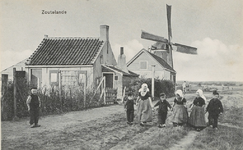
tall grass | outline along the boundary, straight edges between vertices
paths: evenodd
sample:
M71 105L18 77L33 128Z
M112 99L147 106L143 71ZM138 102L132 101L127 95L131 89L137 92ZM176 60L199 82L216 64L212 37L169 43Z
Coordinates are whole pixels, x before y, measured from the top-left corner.
M94 90L86 92L86 100L84 103L84 95L83 91L79 90L70 89L69 93L66 91L62 90L61 98L58 91L58 90L53 87L52 88L46 89L38 89L38 95L41 101L40 115L44 115L57 114L65 112L73 111L77 111L90 108L99 107L104 105L104 102L102 98L99 102L99 93L94 94ZM26 101L29 94L30 96L30 89L28 84L25 78L21 79L18 79L17 98L17 108L16 106L17 117L21 118L29 116L29 111L28 113L27 108ZM14 83L10 82L8 84L8 88L4 94L1 99L2 107L1 119L2 121L7 120L12 120L14 116L14 105L13 84Z
M243 130L241 129L232 128L224 126L219 126L220 129L219 130L215 130L211 128L207 128L201 132L200 133L196 138L192 145L191 145L186 149L191 150L205 150L203 149L212 150L242 150L243 146L242 140L243 134Z

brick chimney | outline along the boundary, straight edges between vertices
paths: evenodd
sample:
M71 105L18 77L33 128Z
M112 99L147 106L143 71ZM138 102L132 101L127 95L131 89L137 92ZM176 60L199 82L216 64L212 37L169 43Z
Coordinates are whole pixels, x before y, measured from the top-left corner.
M128 71L126 63L126 56L125 56L123 47L120 47L120 54L118 56L118 62L117 67L123 71L128 73Z
M100 40L107 41L109 41L109 26L107 25L100 25Z
M44 38L48 38L48 35L44 35Z

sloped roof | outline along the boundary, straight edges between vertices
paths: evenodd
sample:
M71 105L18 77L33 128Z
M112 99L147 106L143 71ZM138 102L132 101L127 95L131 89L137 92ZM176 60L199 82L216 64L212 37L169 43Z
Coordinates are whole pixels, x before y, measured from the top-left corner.
M30 57L27 61L26 65L88 65L92 64L104 42L104 41L99 40L99 38L86 38L62 37L58 37L50 38L52 37L47 37L46 39L45 37L36 50Z
M157 60L157 62L158 62L164 67L170 70L175 71L164 59L150 52L148 52L153 58Z
M176 72L164 59L148 51L144 49L140 50L127 64L128 67L135 59L137 59L143 52L144 54L144 52L148 54L153 58L162 66L165 68L174 72Z
M114 71L119 72L123 74L123 76L129 76L138 77L139 75L133 72L128 70L128 73L121 70L113 66L108 65L110 66L106 65L102 65L102 72L109 71Z

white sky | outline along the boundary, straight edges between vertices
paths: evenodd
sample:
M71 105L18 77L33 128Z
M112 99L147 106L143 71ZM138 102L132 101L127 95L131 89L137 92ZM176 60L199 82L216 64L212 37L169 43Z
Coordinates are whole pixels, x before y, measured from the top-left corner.
M173 53L174 67L177 72L177 80L202 81L243 81L243 20L243 4L242 0L236 0L232 1L226 0L186 0L182 1L170 0L98 0L37 0L33 1L27 0L0 0L0 8L0 34L1 70L2 70L23 60L31 55L41 42L45 34L51 37L99 37L99 26L105 24L110 26L109 36L111 45L116 58L122 45L123 45L128 62L141 48L147 48L154 43L140 38L142 30L159 35L167 38L166 4L172 5L172 28L173 42L194 46L198 48L198 55L189 55L176 52ZM45 15L41 14L42 10L64 10L68 13L64 15Z

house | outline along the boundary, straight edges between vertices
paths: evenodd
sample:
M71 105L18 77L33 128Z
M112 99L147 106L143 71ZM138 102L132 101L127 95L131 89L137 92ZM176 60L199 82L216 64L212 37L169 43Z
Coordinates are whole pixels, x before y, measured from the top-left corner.
M117 66L107 65L102 65L102 68L103 76L106 76L106 79L113 78L113 80L107 80L110 81L116 81L113 83L109 82L111 83L106 82L106 86L109 87L116 87L117 89L117 97L118 99L122 99L124 93L123 92L124 88L129 86L130 83L135 79L139 77L139 75L127 69L126 60L126 56L125 56L123 47L120 48L120 53L118 57L118 62Z
M46 35L36 50L29 58L26 63L28 78L32 86L40 88L46 87L65 88L72 88L76 87L81 86L86 89L92 90L96 88L101 81L104 76L106 77L106 87L118 89L118 98L123 94L121 93L122 89L121 84L123 79L122 76L126 77L129 72L124 72L120 69L116 68L117 63L110 45L109 38L109 26L105 25L100 25L100 37L95 38L85 37L87 38L75 37L49 37Z
M155 65L155 78L166 80L170 80L175 83L176 81L176 71L168 64L166 60L163 59L162 54L161 56L150 52L144 49L143 49L139 51L127 64L128 69L140 75L140 77L151 78L152 78L152 65Z
M8 80L13 81L13 68L16 68L16 71L25 71L26 70L25 65L25 63L27 59L26 59L24 60L23 60L14 65L7 68L2 71L1 70L1 75L7 75L8 76Z

